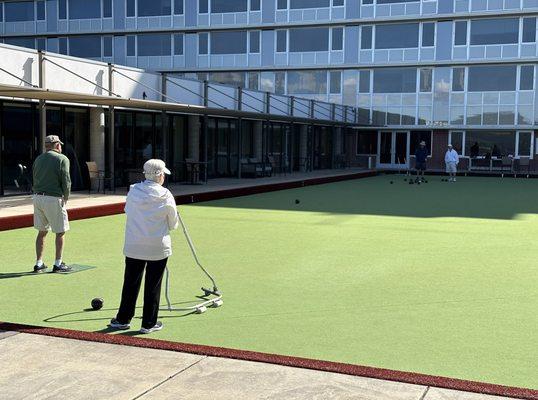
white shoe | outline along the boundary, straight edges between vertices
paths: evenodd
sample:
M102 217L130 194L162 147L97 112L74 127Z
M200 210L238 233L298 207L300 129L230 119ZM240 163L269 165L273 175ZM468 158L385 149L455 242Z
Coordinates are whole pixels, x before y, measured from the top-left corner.
M142 327L140 330L140 333L143 334L148 334L153 332L158 331L163 329L163 325L162 322L158 321L152 328L146 328Z

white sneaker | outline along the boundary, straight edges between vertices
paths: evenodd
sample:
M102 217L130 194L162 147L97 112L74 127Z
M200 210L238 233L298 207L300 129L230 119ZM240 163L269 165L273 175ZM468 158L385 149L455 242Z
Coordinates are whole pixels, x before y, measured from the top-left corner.
M157 322L152 328L146 328L142 327L140 330L140 333L143 334L148 334L153 332L158 331L163 329L163 325L162 322L158 321Z
M108 325L108 327L115 329L124 330L130 329L130 324L128 323L123 323L119 322L116 318L113 318Z

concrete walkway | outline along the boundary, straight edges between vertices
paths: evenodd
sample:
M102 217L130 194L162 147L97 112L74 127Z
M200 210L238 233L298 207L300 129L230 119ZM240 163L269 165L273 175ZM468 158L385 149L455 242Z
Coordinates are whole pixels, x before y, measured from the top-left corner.
M231 189L235 189L259 186L270 184L292 182L320 178L325 178L339 176L352 175L367 170L355 168L348 169L328 170L323 170L308 172L296 172L292 174L282 175L253 179L222 178L212 179L205 184L199 185L172 184L168 187L174 195L191 195ZM127 193L127 188L117 188L116 193L101 194L82 192L77 192L73 193L67 205L68 209L106 205L125 202L125 198ZM33 214L32 195L23 195L21 196L16 196L0 198L0 218L7 217Z
M0 331L0 400L34 399L118 399L150 399L155 400L174 399L260 399L297 400L301 399L422 400L500 400L504 398L416 385L252 362L210 357L167 351L82 341L30 334Z

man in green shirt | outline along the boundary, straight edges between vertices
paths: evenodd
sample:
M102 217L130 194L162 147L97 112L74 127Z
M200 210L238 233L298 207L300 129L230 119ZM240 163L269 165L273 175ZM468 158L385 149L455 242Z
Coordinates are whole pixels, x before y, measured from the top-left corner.
M69 229L69 224L66 204L70 194L71 184L69 169L70 165L69 159L62 153L62 143L57 135L50 135L45 138L45 152L36 158L33 165L33 183L34 227L39 231L36 240L36 263L34 267L34 273L44 272L47 268L43 261L44 244L47 233L51 229L56 235L56 257L52 272L68 272L72 269L62 261L62 257L64 245L64 235Z

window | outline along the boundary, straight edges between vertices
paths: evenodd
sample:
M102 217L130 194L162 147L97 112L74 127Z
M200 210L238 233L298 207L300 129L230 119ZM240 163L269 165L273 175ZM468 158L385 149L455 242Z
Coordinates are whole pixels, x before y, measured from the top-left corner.
M62 54L67 55L68 53L68 45L67 38L65 37L60 37L59 40L59 53Z
M489 153L491 155L494 146L496 146L499 154L502 156L515 154L515 132L507 131L502 132L488 131L466 131L465 136L465 154L472 155L471 148L473 145L478 144L478 155L485 155Z
M250 33L249 31L250 38L249 36L250 41L249 46L249 52L255 54L261 53L260 52L260 31L251 31Z
M327 75L326 71L288 71L288 94L318 94L327 95Z
M471 45L505 44L514 43L518 43L519 31L519 19L516 18L493 19L475 20L471 21Z
M260 0L250 0L250 11L260 11L261 7Z
M243 12L247 12L247 0L211 0L211 13L226 13Z
M102 53L101 50L101 37L96 35L88 35L86 36L74 36L69 38L69 54L76 57L91 58L101 58Z
M373 88L374 93L416 93L416 68L382 68L374 71Z
M174 0L174 15L183 15L184 13L184 4L183 0Z
M466 45L467 43L467 21L456 21L455 26L455 37L454 44L457 45Z
M333 0L333 7L344 6L344 0Z
M368 70L361 70L363 71L359 71L359 93L370 93L370 71Z
M287 31L283 30L279 30L277 31L276 32L276 41L277 39L276 47L276 51L279 52L286 52L287 50Z
M171 55L171 34L142 34L137 36L137 52L138 56L167 56Z
M198 11L200 14L204 14L208 13L208 0L199 0L198 5Z
M40 0L36 2L36 14L37 20L45 20L45 2L44 0Z
M243 54L247 52L247 31L224 31L222 32L211 32L211 54Z
M452 85L452 91L459 92L460 92L464 91L465 79L465 68L453 68Z
M456 150L459 155L462 156L465 154L462 151L463 148L463 144L464 132L460 131L453 131L449 133L449 141L448 143L452 144L454 150Z
M103 18L111 18L112 16L112 0L103 0Z
M372 26L363 26L361 29L361 49L371 49L372 47Z
M343 48L343 28L333 28L332 31L332 47L331 45L332 50L342 50Z
M365 5L372 5L374 1L375 0L362 0L362 4Z
M289 30L289 52L301 52L324 51L328 51L329 47L329 28L322 27L320 28L297 28Z
M358 132L357 135L357 146L356 153L359 155L373 155L377 154L378 135L377 132Z
M277 9L287 9L287 0L277 0Z
M286 87L285 82L286 76L285 72L275 72L275 94L279 94L282 95L286 93L285 91Z
M171 15L171 0L150 0L152 1L144 0L138 0L138 17L150 16L154 16Z
M532 18L523 18L523 33L522 40L524 43L528 43L535 42L536 40L536 18L534 17Z
M113 37L111 36L104 36L103 39L103 56L106 57L112 57L113 55Z
M69 0L69 19L84 19L101 18L101 0Z
M184 39L183 34L174 34L174 55L183 55L184 53Z
M249 89L258 90L259 88L259 82L260 76L259 72L248 72L248 87Z
M422 46L425 47L429 47L434 46L435 36L435 23L424 23L422 26Z
M431 92L432 90L432 69L421 69L420 72L420 92Z
M531 157L532 136L533 132L519 132L517 133L518 139L518 147L517 156Z
M22 47L34 49L35 47L35 39L33 38L21 37L13 37L11 38L6 38L4 39L4 43L10 45Z
M416 2L421 1L419 0L377 0L377 4L388 4L399 3Z
M58 18L61 20L67 19L67 0L58 0Z
M3 22L4 18L3 17L3 7L0 3L0 22Z
M208 42L209 40L208 33L200 33L198 38L199 42L199 53L200 55L204 55L208 54Z
M134 17L135 15L135 0L125 0L127 1L126 6L126 16L129 17Z
M432 136L431 131L410 131L410 154L415 155L416 151L419 146L421 141L426 141L426 148L428 149L430 156L432 153Z
M487 91L516 91L516 66L510 65L505 66L473 66L469 67L468 88L468 92Z
M330 94L340 94L341 92L341 71L330 71Z
M330 5L330 0L290 0L290 8L293 9L317 8L322 8L331 6Z
M520 75L520 90L533 90L534 88L534 66L530 65L523 65L525 66L521 66Z
M237 87L239 86L244 87L245 85L245 74L242 72L213 72L209 74L209 81L222 84L229 85Z
M413 48L418 47L419 29L419 23L408 23L406 24L399 24L377 25L375 35L375 48L378 49Z
M136 56L136 38L134 35L131 35L127 36L127 56Z
M37 38L36 40L37 44L36 49L41 51L45 51L46 49L46 38Z
M17 2L4 2L5 12L5 21L7 22L34 21L34 1L19 1Z

